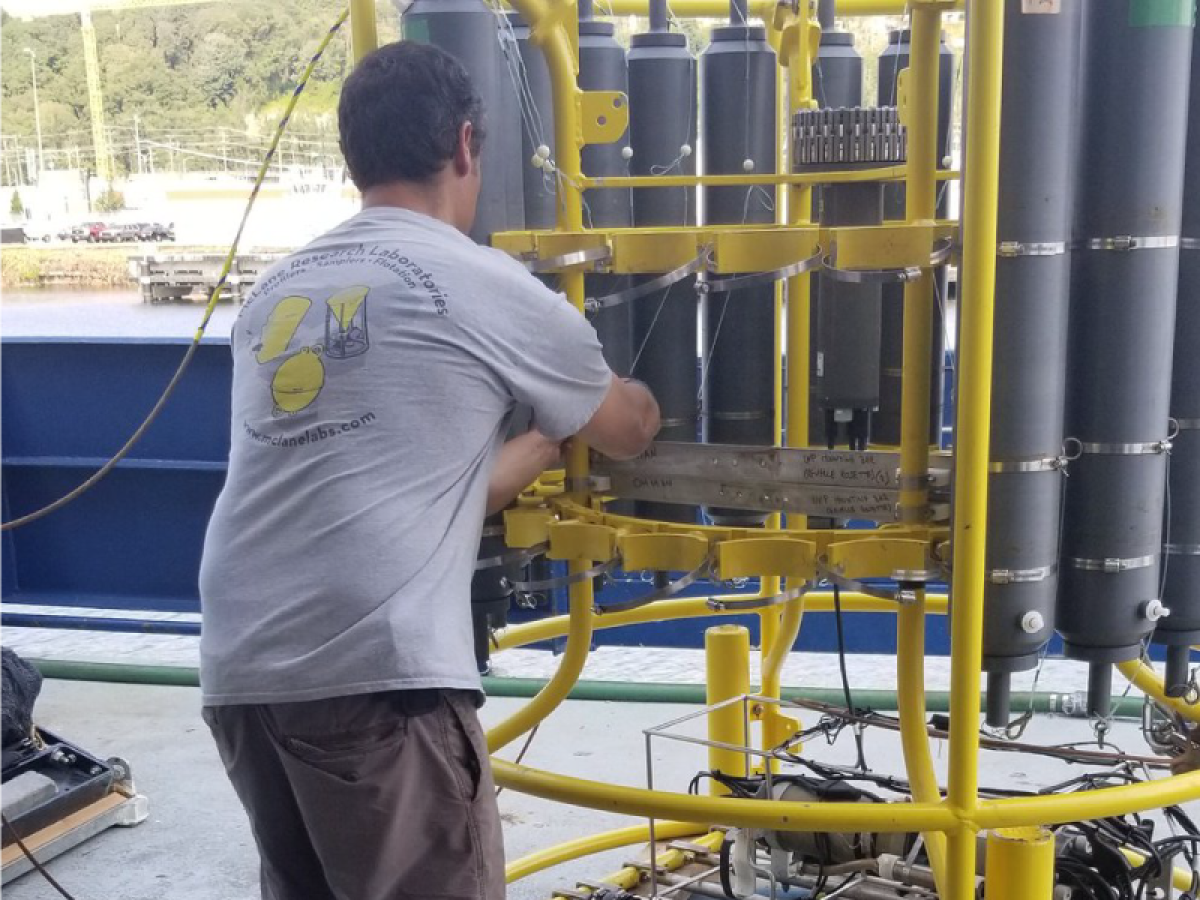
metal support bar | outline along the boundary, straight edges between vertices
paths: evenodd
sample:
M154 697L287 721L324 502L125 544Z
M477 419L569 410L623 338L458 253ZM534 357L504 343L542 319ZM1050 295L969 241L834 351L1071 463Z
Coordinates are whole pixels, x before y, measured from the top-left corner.
M986 571L986 544L997 230L1004 21L1004 0L974 0L968 17L967 52L970 64L965 103L971 112L967 122L960 308L961 358L956 428L957 478L972 489L955 492L953 549L954 601L951 620L952 684L948 805L961 817L958 828L950 833L947 879L942 892L943 900L971 900L975 895L976 851L976 812L979 808L978 783L980 671L982 666L983 608ZM918 22L931 17L935 43L939 17L914 10L914 38Z

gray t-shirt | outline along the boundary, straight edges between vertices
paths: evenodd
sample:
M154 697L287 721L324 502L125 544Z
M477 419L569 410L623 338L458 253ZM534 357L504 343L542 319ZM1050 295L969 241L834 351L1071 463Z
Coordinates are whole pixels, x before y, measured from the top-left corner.
M478 246L446 223L407 210L374 207L363 211L269 270L253 288L233 329L232 448L228 474L207 532L200 578L202 608L201 671L204 703L211 705L312 700L395 688L480 688L473 649L469 591L485 510L489 476L514 405L531 406L535 425L550 438L565 439L587 423L606 395L611 376L594 330L578 312L500 251Z

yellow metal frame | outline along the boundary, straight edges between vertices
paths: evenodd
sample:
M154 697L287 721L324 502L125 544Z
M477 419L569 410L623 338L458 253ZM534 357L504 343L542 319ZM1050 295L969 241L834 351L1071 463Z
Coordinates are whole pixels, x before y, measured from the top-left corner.
M696 834L699 823L790 830L924 832L942 900L974 900L977 834L993 830L988 872L1004 866L1013 880L989 883L988 900L1040 896L1053 858L1041 829L1049 825L1121 814L1200 798L1200 773L1064 795L982 800L978 794L979 712L987 493L1004 0L971 0L967 44L971 60L961 268L961 342L955 478L972 489L955 492L953 540L955 601L951 618L951 701L948 793L943 799L934 774L925 724L924 629L926 615L947 613L947 597L918 594L915 602L903 606L848 591L840 597L841 611L898 613L897 677L902 744L915 802L903 804L836 804L692 796L579 779L493 759L496 782L507 788L582 807L659 819L658 836ZM546 57L554 93L556 163L563 176L555 232L501 234L496 243L519 255L549 256L585 246L609 246L612 271L666 271L711 246L725 271L759 271L836 238L857 263L901 264L950 230L934 220L935 187L940 177L935 153L938 41L942 12L962 6L949 0L839 0L840 15L911 13L913 36L903 113L910 134L907 165L867 174L875 180L905 178L908 218L866 235L849 230L820 232L809 220L811 184L860 177L826 173L677 178L586 178L579 153L585 140L618 139L610 129L583 125L583 113L596 104L577 88L578 44L574 0L513 0ZM781 577L806 577L818 557L832 558L848 572L888 576L949 536L916 519L927 498L921 478L928 470L928 359L932 322L932 287L926 259L926 275L906 285L901 465L905 480L900 504L914 511L905 524L874 533L808 530L801 516L784 526L773 516L768 531L664 523L611 514L578 486L588 483L588 448L576 441L566 465L568 492L538 491L506 516L509 545L527 547L547 540L576 573L621 547L639 567L671 569L713 553L734 571L764 575L760 597L778 590ZM679 184L770 184L788 196L788 222L750 228L590 231L584 229L581 194L584 188L664 186ZM675 599L598 618L593 612L591 580L571 585L569 614L509 628L497 636L498 651L566 634L567 646L556 674L537 696L487 735L493 753L531 729L558 708L580 676L594 629L717 614L706 598ZM765 17L787 75L788 113L811 106L811 66L819 32L805 3L799 15L771 0L752 0L752 13ZM816 591L778 611L763 613L764 696L778 698L780 669L798 634L804 610L829 611L831 595ZM509 880L591 853L645 839L650 832L638 826L563 844L509 865ZM710 694L724 697L743 690L744 660L736 632L719 631L711 649ZM803 274L788 280L786 345L806 359L809 342L809 277ZM808 366L788 366L786 444L808 445ZM1120 668L1137 687L1196 722L1200 706L1165 697L1154 670L1136 661ZM355 59L375 44L373 0L351 0ZM671 0L676 16L719 16L728 10L726 0ZM560 284L571 303L583 310L583 268L563 271ZM734 744L745 735L740 722L710 723L710 736ZM646 0L605 0L615 14L644 13ZM785 740L784 724L764 714L764 740ZM628 868L607 879L626 887L636 884L639 871ZM656 859L670 869L686 862L686 854L674 849ZM776 361L782 355L781 314L777 314ZM719 831L699 839L716 847Z

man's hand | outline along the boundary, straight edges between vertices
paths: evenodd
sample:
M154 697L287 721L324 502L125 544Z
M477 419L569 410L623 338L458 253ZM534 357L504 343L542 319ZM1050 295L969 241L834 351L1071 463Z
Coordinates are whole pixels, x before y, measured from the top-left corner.
M558 467L561 463L564 443L550 440L535 428L505 443L500 452L489 480L487 511L489 515L503 509L539 476L548 469Z

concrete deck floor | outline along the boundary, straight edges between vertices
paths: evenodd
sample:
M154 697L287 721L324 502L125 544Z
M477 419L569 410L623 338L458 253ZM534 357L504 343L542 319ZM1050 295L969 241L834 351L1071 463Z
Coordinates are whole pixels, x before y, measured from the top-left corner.
M253 900L257 897L255 852L248 829L199 714L199 695L195 689L48 681L36 711L40 723L101 756L118 755L130 761L138 787L150 800L150 819L134 829L113 829L50 863L49 870L81 900ZM642 729L696 710L692 707L569 701L541 728L525 762L570 774L640 786L646 784ZM567 839L632 823L623 817L578 810L505 791L500 802L506 825L506 845L510 860ZM1080 773L1080 768L1044 758L989 752L982 759L983 783L1021 788L1048 785ZM632 847L559 867L529 878L509 889L512 900L545 900L554 888L573 885L573 878L601 878L638 853ZM655 740L656 787L683 791L693 774L704 766L704 749L679 742ZM1087 721L1044 717L1032 723L1025 739L1044 744L1092 738ZM901 756L896 735L870 731L867 760L877 770L901 772ZM48 900L57 896L35 872L4 887L7 900ZM853 743L848 731L834 747L814 740L807 750L816 759L853 762ZM1119 722L1110 738L1130 753L1144 752L1136 723ZM482 712L486 724L497 721L525 701L499 698L491 700ZM946 749L940 741L934 747L935 762L944 777Z

